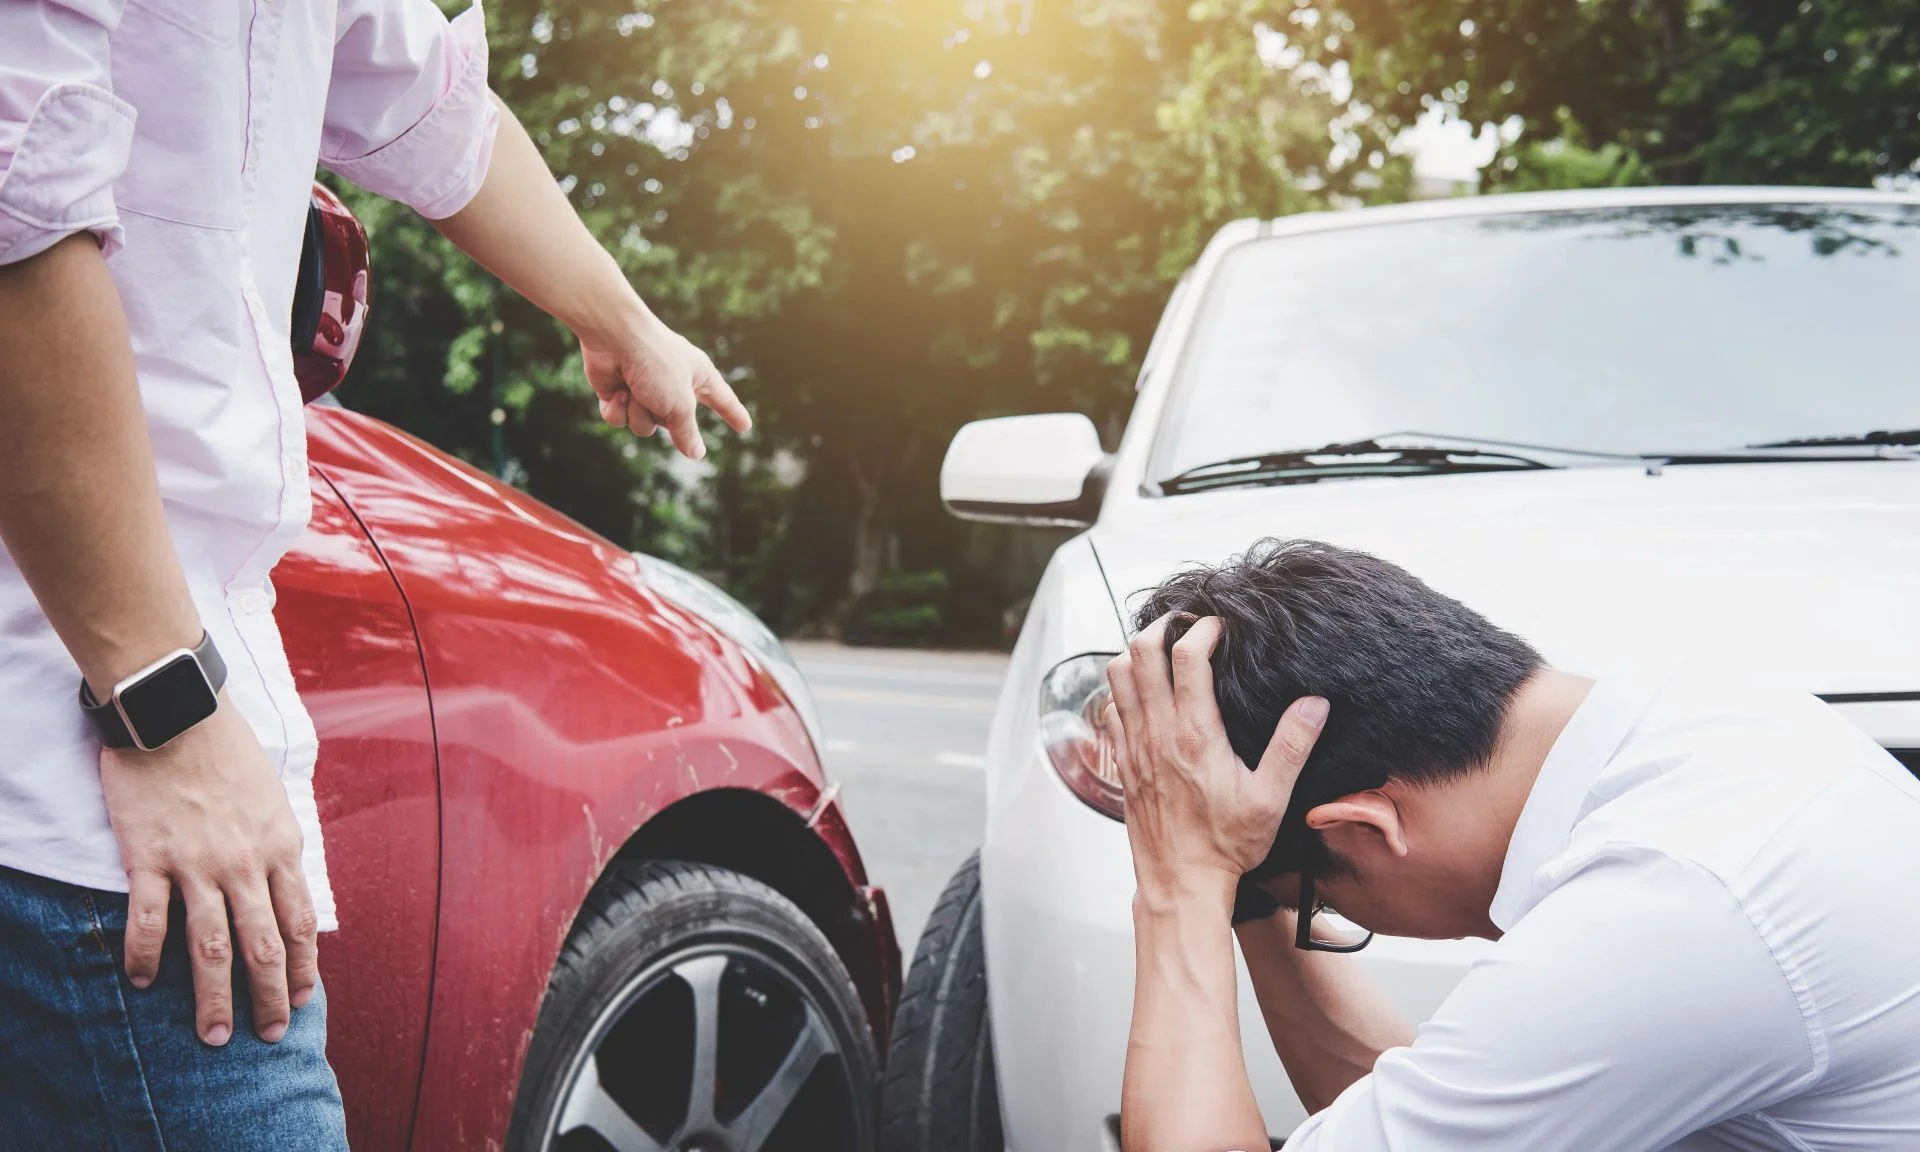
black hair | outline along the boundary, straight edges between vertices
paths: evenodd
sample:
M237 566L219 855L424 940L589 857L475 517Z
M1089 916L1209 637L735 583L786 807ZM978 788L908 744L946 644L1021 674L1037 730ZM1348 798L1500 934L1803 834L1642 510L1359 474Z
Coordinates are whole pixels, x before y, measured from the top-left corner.
M1305 826L1305 813L1315 806L1396 780L1430 784L1466 774L1490 761L1509 703L1544 661L1530 645L1400 568L1374 556L1316 541L1267 539L1222 565L1182 571L1148 593L1135 616L1141 629L1164 615L1175 614L1166 634L1169 647L1201 616L1220 617L1225 629L1212 660L1216 692L1231 747L1249 767L1257 766L1286 708L1301 695L1320 695L1330 701L1330 717L1300 776L1271 852L1253 877L1304 871L1318 877L1340 869L1319 835Z

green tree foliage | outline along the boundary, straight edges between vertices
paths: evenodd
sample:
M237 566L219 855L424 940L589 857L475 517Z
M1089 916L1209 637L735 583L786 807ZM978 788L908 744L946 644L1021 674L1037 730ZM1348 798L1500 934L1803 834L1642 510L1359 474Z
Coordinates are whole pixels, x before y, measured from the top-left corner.
M1908 177L1920 155L1920 8L1915 0L1351 0L1332 10L1352 34L1325 54L1349 61L1358 91L1388 116L1411 118L1431 101L1450 105L1471 123L1519 121L1525 130L1491 175L1520 170L1527 151L1546 139L1565 138L1612 161L1597 182L1867 184L1880 177Z
M658 313L711 351L757 413L754 433L721 446L710 475L668 466L663 445L634 446L595 427L568 334L476 270L408 212L355 197L375 237L375 322L344 399L510 477L610 537L710 568L781 626L832 617L894 570L949 570L948 596L993 603L994 612L946 612L975 630L1018 594L994 569L1007 552L939 511L936 469L957 425L984 415L1067 408L1089 412L1111 437L1123 425L1140 356L1172 282L1224 220L1397 194L1406 177L1367 116L1351 114L1340 79L1304 59L1260 2L1141 0L625 0L501 1L488 7L494 88L525 122L586 220Z

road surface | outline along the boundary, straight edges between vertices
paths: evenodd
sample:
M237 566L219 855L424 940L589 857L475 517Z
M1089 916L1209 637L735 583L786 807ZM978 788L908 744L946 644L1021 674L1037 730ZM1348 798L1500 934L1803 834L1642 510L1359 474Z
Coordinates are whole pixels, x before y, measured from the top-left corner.
M904 958L909 963L922 928L949 876L980 843L984 814L984 750L994 706L1008 661L1004 654L853 648L799 641L788 643L814 691L827 743L823 751L829 777L841 784L844 808L872 879L887 889Z

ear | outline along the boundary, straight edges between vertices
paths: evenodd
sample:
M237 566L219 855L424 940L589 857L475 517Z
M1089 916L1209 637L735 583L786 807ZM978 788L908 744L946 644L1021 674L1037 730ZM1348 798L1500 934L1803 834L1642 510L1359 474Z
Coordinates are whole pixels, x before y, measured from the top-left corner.
M1377 789L1347 795L1309 810L1304 818L1308 827L1323 834L1377 834L1393 856L1403 857L1408 854L1408 846L1400 813L1394 800L1382 791Z

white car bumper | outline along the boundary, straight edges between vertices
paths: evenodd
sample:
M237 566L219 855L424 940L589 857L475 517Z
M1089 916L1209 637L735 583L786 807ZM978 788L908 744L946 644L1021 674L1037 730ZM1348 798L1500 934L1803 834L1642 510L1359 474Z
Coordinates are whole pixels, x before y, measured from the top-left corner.
M1134 959L1130 911L1134 882L1124 826L1093 811L1068 792L1036 746L1027 765L996 765L997 780L982 852L986 942L993 1041L1009 1152L1115 1152L1109 1117L1117 1116L1131 1001ZM1425 1020L1489 944L1483 941L1419 941L1380 937L1352 960L1367 967L1410 1020ZM1242 964L1239 1008L1249 1067L1270 1132L1286 1135L1305 1116L1270 1045Z

